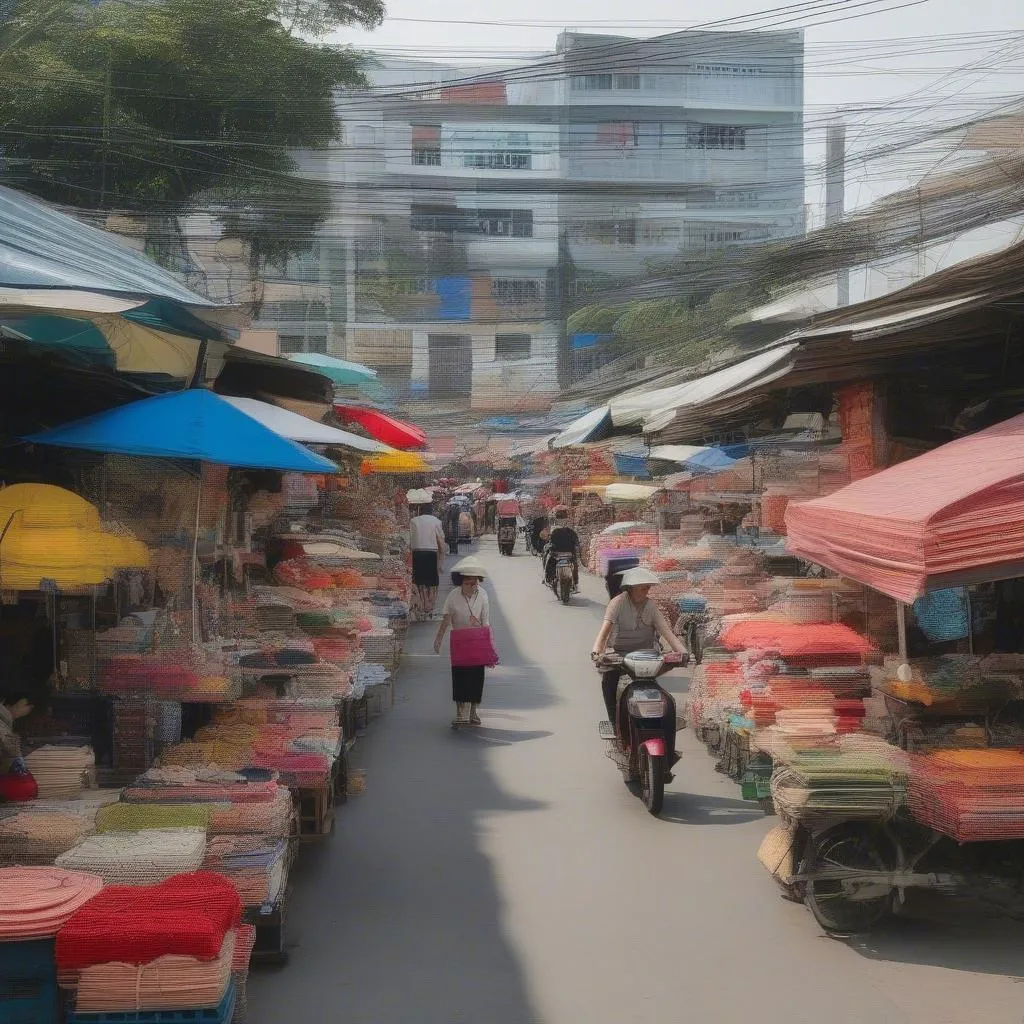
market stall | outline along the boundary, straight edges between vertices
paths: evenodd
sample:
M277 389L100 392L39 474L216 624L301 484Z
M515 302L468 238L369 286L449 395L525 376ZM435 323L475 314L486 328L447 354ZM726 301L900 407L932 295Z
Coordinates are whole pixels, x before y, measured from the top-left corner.
M971 895L1006 913L1024 906L1019 866L1024 845L1024 658L1018 633L998 629L1001 616L1014 615L1015 585L1021 571L1018 531L1009 527L1019 519L1019 491L1024 469L1019 443L1024 418L1017 418L856 482L826 498L791 506L786 515L792 549L896 600L899 650L871 667L874 694L884 710L871 743L798 753L776 769L770 786L782 823L765 841L760 858L790 891L805 898L820 923L832 932L864 931L884 917L909 889L922 888Z

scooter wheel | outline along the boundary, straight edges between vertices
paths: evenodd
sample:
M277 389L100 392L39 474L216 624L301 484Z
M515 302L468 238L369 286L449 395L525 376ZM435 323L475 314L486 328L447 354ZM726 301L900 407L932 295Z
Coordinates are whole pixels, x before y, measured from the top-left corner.
M645 747L640 749L639 766L641 797L648 812L654 816L658 816L662 809L664 797L665 773L665 759L663 755L650 755Z

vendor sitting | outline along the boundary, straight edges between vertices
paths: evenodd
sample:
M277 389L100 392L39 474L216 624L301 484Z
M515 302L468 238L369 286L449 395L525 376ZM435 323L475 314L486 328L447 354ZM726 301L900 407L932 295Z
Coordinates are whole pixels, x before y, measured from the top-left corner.
M27 770L23 757L20 739L14 729L14 722L30 714L35 709L28 695L19 693L5 696L0 704L0 775L13 774L25 774Z

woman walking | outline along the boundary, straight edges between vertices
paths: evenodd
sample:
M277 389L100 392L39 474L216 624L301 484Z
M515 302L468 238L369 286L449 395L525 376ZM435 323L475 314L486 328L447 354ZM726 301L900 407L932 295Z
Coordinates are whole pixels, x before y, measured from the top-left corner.
M431 505L423 504L413 507L416 513L410 522L410 546L412 550L412 582L415 587L419 615L414 617L425 619L430 617L435 607L440 568L443 563L445 551L445 536L441 521L431 513Z
M453 631L473 627L489 627L489 600L480 584L486 576L486 570L476 558L469 556L458 563L452 571L457 584L450 592L443 606L443 615L434 643L434 652L439 654L442 641L450 626ZM456 715L451 727L482 725L477 709L482 701L485 665L457 666L453 664L451 669L452 681L452 698L456 705Z

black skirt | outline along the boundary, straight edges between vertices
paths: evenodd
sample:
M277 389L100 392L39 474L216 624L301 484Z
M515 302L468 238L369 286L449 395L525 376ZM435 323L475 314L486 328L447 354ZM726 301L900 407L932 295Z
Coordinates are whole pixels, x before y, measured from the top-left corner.
M457 703L480 703L482 699L485 670L484 666L458 667L452 666L452 699Z
M436 550L413 550L412 555L412 581L416 586L431 587L439 587L438 555Z

